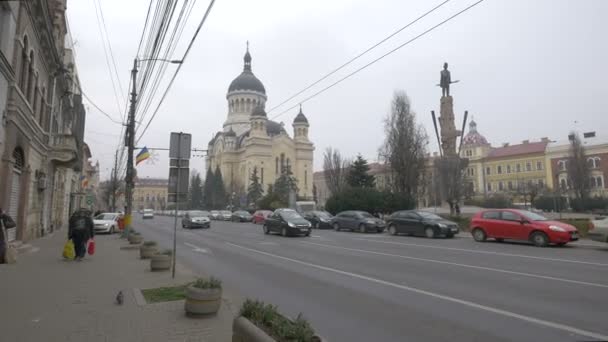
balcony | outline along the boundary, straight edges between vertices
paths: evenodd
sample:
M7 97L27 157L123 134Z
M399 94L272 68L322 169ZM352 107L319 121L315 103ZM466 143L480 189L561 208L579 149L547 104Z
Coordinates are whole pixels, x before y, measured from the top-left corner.
M78 147L75 136L67 134L56 134L51 137L51 147L50 160L55 163L63 166L72 168L77 166L79 158Z

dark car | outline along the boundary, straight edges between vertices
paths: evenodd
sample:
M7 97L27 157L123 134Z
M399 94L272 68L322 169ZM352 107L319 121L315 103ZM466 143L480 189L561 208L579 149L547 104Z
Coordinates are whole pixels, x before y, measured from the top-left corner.
M206 211L191 210L185 212L182 218L182 228L210 228L210 213Z
M445 219L435 214L423 211L406 210L404 211L398 211L392 214L387 220L388 231L393 235L404 234L423 236L430 238L434 238L440 236L451 238L460 231L457 223Z
M277 209L273 214L266 218L263 227L264 234L269 234L273 232L279 233L283 236L302 235L309 236L311 232L311 224L299 214L299 213L292 209Z
M371 232L375 232L382 233L385 229L385 222L382 220L373 216L369 213L364 211L343 211L333 217L331 223L334 230L339 231L344 229L352 231L358 231L362 233Z
M303 217L311 223L313 228L319 229L328 228L326 229L332 228L331 223L333 216L329 213L325 211L311 211L304 213Z
M252 220L252 216L249 212L242 210L238 211L236 211L232 213L232 218L230 219L234 222L251 222Z

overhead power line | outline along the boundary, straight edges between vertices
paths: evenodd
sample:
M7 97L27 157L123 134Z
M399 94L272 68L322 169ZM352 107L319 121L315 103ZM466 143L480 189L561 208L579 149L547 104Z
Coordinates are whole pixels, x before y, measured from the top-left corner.
M274 119L282 115L295 108L300 104L305 102L317 96L354 75L379 61L398 50L420 38L453 19L477 5L485 0L479 0L471 5L444 20L420 34L386 53L378 58L372 61L356 70L333 83L326 87L307 97L301 101L297 104L288 108L275 116L271 119Z
M179 64L159 102L152 116L146 125L143 131L137 139L136 142L137 144L141 138L145 133L158 112L168 93L172 86L188 55L195 41L212 8L216 0L211 0L204 15L199 24L194 34L181 59L182 63Z
M114 123L122 125L123 123L114 119L111 115L108 114L104 111L98 106L88 97L85 92L81 90L82 95L87 99L87 101L101 113L104 115Z
M450 1L451 0L446 0L433 8L394 32L373 45L337 68L333 70L316 81L312 83L303 89L296 93L274 107L267 111L268 114L281 106L329 77L369 52L404 30L438 9Z

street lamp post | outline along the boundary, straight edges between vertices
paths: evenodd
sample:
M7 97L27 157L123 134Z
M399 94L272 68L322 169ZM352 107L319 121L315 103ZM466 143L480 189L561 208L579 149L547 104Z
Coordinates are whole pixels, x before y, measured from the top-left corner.
M133 68L131 72L132 80L132 89L130 102L129 115L127 126L125 143L128 149L126 177L125 181L126 185L125 190L126 201L125 216L125 228L123 231L123 237L128 237L132 223L132 207L133 199L134 177L133 155L134 151L135 119L135 115L137 100L136 78L138 70L138 62L149 61L157 61L166 62L174 64L181 64L183 60L171 60L154 58L142 59L134 58Z

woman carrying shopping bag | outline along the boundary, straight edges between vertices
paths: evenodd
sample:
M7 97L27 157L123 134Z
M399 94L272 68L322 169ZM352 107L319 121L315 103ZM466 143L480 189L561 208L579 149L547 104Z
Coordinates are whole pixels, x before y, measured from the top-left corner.
M8 238L6 230L8 227L8 229L16 227L15 223L9 215L3 212L2 208L0 208L0 264L5 263L16 263L16 252L13 247L8 244Z
M89 210L82 208L75 212L70 219L69 224L68 238L73 241L76 255L74 260L81 261L84 257L87 250L87 241L94 238L94 224Z

